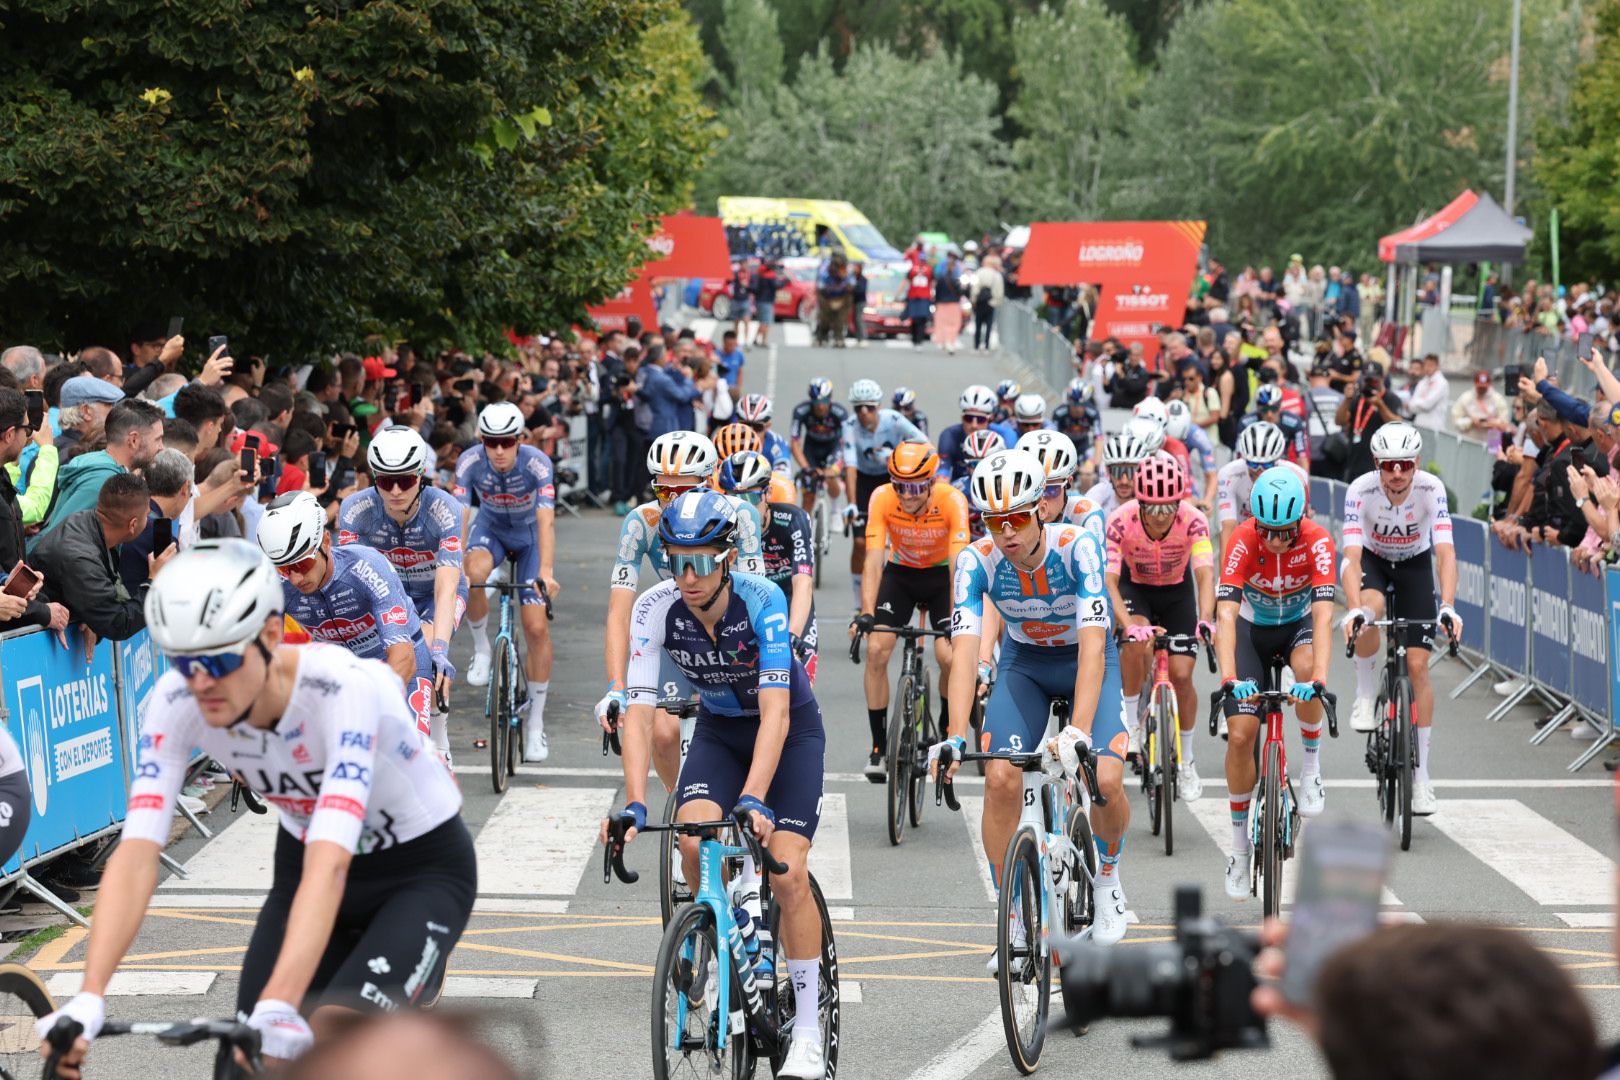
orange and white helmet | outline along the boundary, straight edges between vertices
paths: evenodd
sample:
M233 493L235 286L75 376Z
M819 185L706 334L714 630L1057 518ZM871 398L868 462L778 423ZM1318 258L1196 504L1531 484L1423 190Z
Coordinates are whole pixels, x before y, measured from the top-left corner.
M715 471L720 459L715 444L707 437L697 432L676 431L664 434L655 439L649 448L646 463L651 476L676 476L706 479Z

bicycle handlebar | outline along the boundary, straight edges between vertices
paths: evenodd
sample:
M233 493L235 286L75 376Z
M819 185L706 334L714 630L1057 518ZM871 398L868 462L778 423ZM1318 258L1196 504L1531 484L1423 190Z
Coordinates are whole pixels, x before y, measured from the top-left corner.
M865 627L855 624L856 633L851 642L850 655L852 663L860 664L859 647L861 639L866 635L873 633L888 633L905 640L918 640L930 638L949 638L949 632L924 627L876 625Z
M1358 617L1352 624L1353 631L1350 639L1347 643L1345 655L1348 659L1354 656L1355 642L1361 631L1369 627L1380 628L1388 628L1395 633L1412 627L1427 627L1438 621L1447 638L1447 656L1454 657L1458 654L1459 642L1454 630L1454 624L1449 617L1443 617L1437 620L1420 620L1394 617L1368 621Z
M1021 752L981 752L964 751L959 754L954 746L947 742L938 753L936 778L936 806L942 802L955 812L961 809L954 792L954 784L948 776L949 765L957 762L966 763L975 761L1004 760L1028 772L1044 768L1046 758L1045 751ZM1108 806L1108 800L1101 794L1096 774L1097 754L1095 748L1089 748L1080 759L1081 778L1093 803L1098 806Z
M489 590L500 592L519 592L530 589L536 590L546 611L548 621L555 620L554 600L541 578L526 582L487 582L481 585L470 585L469 588Z
M237 811L239 800L245 801L249 810L255 814L262 815L268 812L267 807L256 793L233 778L232 782L231 803L230 809L233 814Z
M1321 687L1315 698L1322 703L1330 735L1333 739L1338 737L1338 724L1336 712L1337 696ZM1208 722L1211 737L1218 733L1218 723L1222 705L1231 698L1230 687L1223 686L1212 693ZM1295 700L1284 690L1261 690L1253 700L1263 706L1269 705L1279 711L1283 706Z
M252 1075L264 1071L260 1033L248 1025L232 1020L197 1019L187 1022L155 1021L126 1022L109 1020L102 1027L100 1037L127 1035L151 1035L167 1046L188 1047L207 1041L216 1041L220 1044L215 1075L232 1075L221 1070L221 1064L231 1061L233 1052L238 1051L246 1058ZM43 1074L47 1079L56 1077L61 1057L70 1051L83 1032L83 1025L69 1016L61 1016L47 1033L44 1041L52 1048L46 1060Z
M746 811L734 811L728 820L704 822L678 822L667 824L648 824L637 833L671 832L688 835L707 833L732 826L736 827L750 855L763 873L782 875L788 872L788 865L777 860L760 842L748 823ZM610 883L613 875L626 884L633 884L639 880L639 873L628 868L624 861L625 844L624 836L630 825L629 820L621 815L608 818L609 839L604 851L604 883Z
M620 709L617 701L610 701L607 708L607 719L609 727L603 731L602 744L602 756L608 756L610 749L615 756L622 756L622 746L618 732Z

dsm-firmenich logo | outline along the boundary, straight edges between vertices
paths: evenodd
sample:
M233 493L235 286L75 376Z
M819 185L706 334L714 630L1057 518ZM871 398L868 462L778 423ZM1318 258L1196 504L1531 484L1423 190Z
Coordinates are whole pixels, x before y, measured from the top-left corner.
M17 687L17 714L22 720L24 754L36 813L42 815L46 812L50 777L46 709L42 676L35 676L20 681Z

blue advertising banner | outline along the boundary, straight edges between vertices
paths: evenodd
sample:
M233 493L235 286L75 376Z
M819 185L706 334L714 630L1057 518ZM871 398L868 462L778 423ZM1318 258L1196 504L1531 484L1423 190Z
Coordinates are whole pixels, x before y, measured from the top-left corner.
M1317 477L1310 477L1308 495L1312 517L1325 528L1332 530L1332 494L1329 480Z
M1531 676L1557 694L1568 697L1571 692L1570 622L1569 607L1569 562L1565 549L1538 544L1534 546L1531 558Z
M1529 622L1528 583L1531 561L1525 553L1504 547L1499 541L1492 540L1490 547L1487 590L1490 626L1489 657L1496 665L1517 674L1526 674L1528 669L1528 628Z
M68 650L62 649L53 633L37 632L0 639L0 671L3 675L9 727L22 750L33 798L33 815L19 856L27 860L73 844L76 840L122 821L126 813L127 789L114 671L114 646L102 641L86 664L84 636L76 627L67 631ZM5 868L15 870L16 859Z
M1344 517L1344 508L1348 487L1345 483L1338 481L1330 481L1332 533L1334 537L1336 545L1342 547L1342 529Z
M1486 524L1475 519L1454 517L1452 521L1454 546L1458 571L1458 586L1454 605L1464 624L1461 645L1478 653L1485 650L1487 621L1486 592L1487 569L1486 559L1489 548L1489 534Z
M132 780L136 762L135 748L138 743L140 722L158 675L155 664L156 652L148 631L144 628L125 642L116 643L120 678L121 709L124 725L125 769Z
M1606 594L1601 579L1571 567L1570 575L1570 619L1572 668L1571 697L1595 715L1608 716L1609 696L1608 634Z
M1609 716L1620 717L1620 633L1613 633L1612 629L1620 626L1620 569L1609 568L1605 572L1608 617L1606 621L1611 631L1609 635Z

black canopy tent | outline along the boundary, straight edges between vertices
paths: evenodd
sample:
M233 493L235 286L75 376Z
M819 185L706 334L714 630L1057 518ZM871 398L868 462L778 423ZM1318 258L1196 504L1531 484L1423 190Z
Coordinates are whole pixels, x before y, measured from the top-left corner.
M1513 220L1488 193L1480 193L1474 205L1452 223L1433 235L1395 245L1395 261L1407 264L1434 262L1455 264L1476 262L1521 263L1532 229Z

